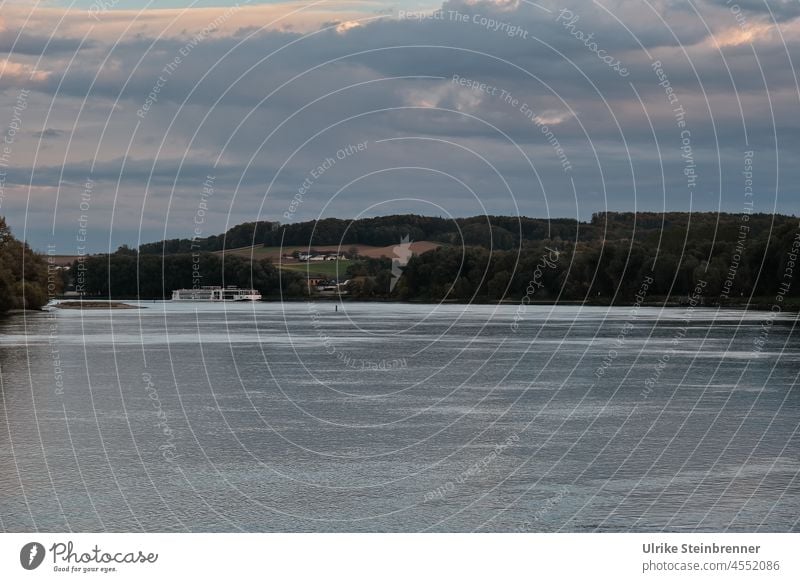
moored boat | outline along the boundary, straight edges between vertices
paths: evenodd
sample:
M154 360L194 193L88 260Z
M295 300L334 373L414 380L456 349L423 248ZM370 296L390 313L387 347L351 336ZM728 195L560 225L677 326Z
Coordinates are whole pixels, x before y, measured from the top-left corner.
M172 301L215 302L257 301L262 299L261 293L254 289L242 289L235 287L206 286L197 288L172 290Z

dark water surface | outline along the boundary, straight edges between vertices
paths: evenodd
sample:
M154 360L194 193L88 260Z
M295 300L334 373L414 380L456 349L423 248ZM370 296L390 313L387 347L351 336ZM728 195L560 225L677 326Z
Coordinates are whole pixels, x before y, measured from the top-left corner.
M346 303L335 313L333 303L291 304L223 305L150 303L142 310L32 313L0 319L0 529L10 531L473 531L797 531L800 512L800 389L800 344L794 316L739 311L528 306L514 331L515 306L446 306Z

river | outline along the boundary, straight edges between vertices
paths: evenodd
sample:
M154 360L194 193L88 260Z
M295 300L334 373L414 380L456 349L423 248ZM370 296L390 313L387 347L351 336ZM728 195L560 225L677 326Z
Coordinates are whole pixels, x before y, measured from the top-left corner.
M320 303L203 304L141 303L142 309L41 312L6 316L0 323L0 529L8 531L569 531L797 531L800 512L800 389L800 344L795 315L713 309L423 305L376 303Z

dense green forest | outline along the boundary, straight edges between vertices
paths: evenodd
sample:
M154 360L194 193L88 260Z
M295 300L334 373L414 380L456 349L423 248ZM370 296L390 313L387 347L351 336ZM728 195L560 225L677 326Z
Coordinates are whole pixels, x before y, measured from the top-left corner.
M24 243L16 239L7 226L4 218L0 216L0 313L15 309L37 309L48 302L48 266L42 256L35 253ZM60 278L53 277L51 291L54 293L59 291Z
M93 295L148 298L168 296L171 289L192 286L200 272L203 285L222 284L257 288L266 296L302 297L309 293L301 275L276 268L267 260L255 261L232 255L211 255L207 251L258 244L277 246L340 244L344 249L353 244L399 245L406 235L411 240L441 242L441 248L411 258L407 264L392 263L392 258L376 259L358 258L347 270L350 297L368 299L488 301L529 299L539 301L562 300L629 303L646 287L647 300L665 296L680 303L702 282L702 302L707 304L745 302L749 297L800 296L800 281L793 285L791 279L800 239L797 217L763 214L672 213L596 213L590 221L487 216L451 220L413 215L388 216L354 221L333 219L285 225L267 222L247 223L204 241L176 240L143 245L138 252L123 249L112 255L87 259L87 292ZM204 253L194 256L188 252L193 246Z
M78 278L86 295L119 298L131 298L154 299L169 298L173 289L223 285L258 289L264 296L302 296L307 287L301 274L287 271L280 271L267 260L253 261L242 257L207 253L189 254L182 253L162 256L138 254L127 249L123 249L111 255L94 255L74 264L72 270Z
M537 219L521 217L479 217L451 219L414 215L394 215L354 220L331 218L285 225L267 221L245 223L232 228L225 233L202 239L174 239L140 245L141 254L169 254L202 251L212 252L249 246L264 246L347 245L358 244L385 246L396 244L405 236L418 241L426 240L443 243L487 246L493 244L494 248L505 249L511 248L523 241L555 238L572 239L579 235L583 238L598 236L593 226L582 224L573 219Z
M669 245L671 250L682 248L684 239L699 243L705 238L710 243L716 231L721 240L735 239L742 221L742 215L709 213L646 213L607 212L594 214L589 223L566 218L551 219L503 216L481 216L451 219L416 215L395 215L351 220L332 218L282 225L277 222L261 221L237 225L224 233L203 239L173 239L140 245L141 254L170 254L203 251L211 252L260 245L271 247L280 246L347 245L358 244L381 246L396 245L405 235L416 241L430 241L459 246L477 246L499 250L510 250L534 242L550 240L576 242L636 240L649 246ZM752 231L764 236L777 227L798 222L794 217L768 214L749 214L746 224Z
M267 240L268 236L280 224L262 221L245 223L233 227L225 233L204 238L188 239L173 239L143 244L139 247L140 254L173 254L199 252L212 252L262 244Z

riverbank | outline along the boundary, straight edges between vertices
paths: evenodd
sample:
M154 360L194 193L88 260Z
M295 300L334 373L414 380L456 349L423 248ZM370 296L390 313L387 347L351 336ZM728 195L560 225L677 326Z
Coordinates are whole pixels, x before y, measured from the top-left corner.
M88 310L103 309L139 309L141 307L119 302L109 301L66 301L54 305L53 307L60 309Z
M429 299L411 299L401 300L394 298L373 297L371 298L330 295L326 294L300 297L265 296L262 301L267 303L350 302L422 305L436 305L440 304L457 305L520 305L521 299L508 298L498 301L481 298L477 298L470 301L463 301L456 299L437 300ZM749 302L744 299L720 301L716 298L709 298L696 304L697 308L744 310L757 311L776 311L775 297L753 297ZM62 309L138 309L147 307L126 304L122 301L169 301L168 299L138 298L121 297L117 299L98 301L64 301L53 306ZM526 305L549 306L563 306L618 307L632 307L636 304L632 301L599 297L586 300L564 300L554 301L550 299L534 300L525 303ZM655 308L685 308L690 304L687 297L680 298L655 296L637 305L642 307ZM777 304L781 312L800 312L800 298L789 297Z
M290 303L307 302L328 302L333 301L383 303L400 303L413 305L440 304L457 305L461 304L488 305L520 305L521 299L508 298L498 301L485 298L477 298L470 301L463 301L456 299L435 300L427 299L415 299L401 300L389 298L370 298L329 295L318 295L310 297L283 298L284 302ZM754 297L750 301L742 300L720 302L716 297L695 304L696 308L749 310L756 311L774 311L776 303L774 297ZM526 301L525 305L550 306L564 306L619 307L632 307L637 304L634 301L598 297L585 300L560 300L556 301L547 299ZM690 305L688 298L654 297L637 305L643 307L654 308L684 308ZM800 312L800 298L791 297L777 304L782 312ZM270 302L281 301L281 297L265 297L263 301Z

